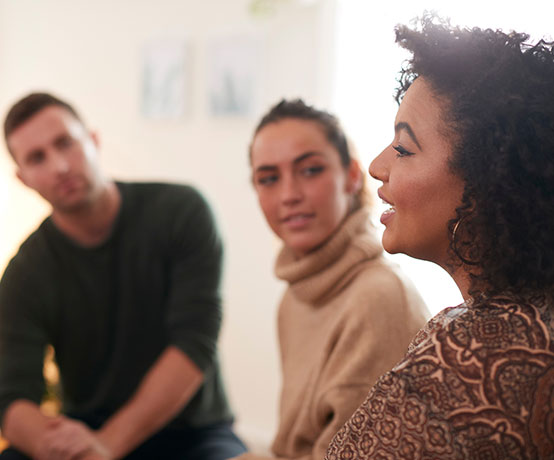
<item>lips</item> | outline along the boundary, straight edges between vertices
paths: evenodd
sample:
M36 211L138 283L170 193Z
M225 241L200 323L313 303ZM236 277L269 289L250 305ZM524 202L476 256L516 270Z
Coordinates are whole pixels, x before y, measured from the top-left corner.
M300 229L304 227L314 218L315 214L311 213L294 213L287 216L280 220L283 224L292 229Z
M56 189L61 193L70 193L74 191L80 187L81 182L78 176L73 177L69 177L59 181L56 185Z
M380 188L378 191L378 195L381 199L383 203L389 205L390 207L383 212L380 218L380 222L384 225L386 225L394 216L396 212L396 208L395 207L384 195L381 190Z

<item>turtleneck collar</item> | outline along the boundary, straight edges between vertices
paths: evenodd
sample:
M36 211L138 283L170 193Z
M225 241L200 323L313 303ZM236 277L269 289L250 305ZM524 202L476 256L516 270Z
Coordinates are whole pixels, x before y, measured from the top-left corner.
M369 209L361 208L348 216L335 233L318 249L296 260L292 251L284 246L278 256L275 266L275 273L278 278L287 281L291 290L302 301L317 304L339 290L350 279L349 274L355 272L356 266L363 262L374 258L382 253L382 248L376 236L375 231L369 219Z

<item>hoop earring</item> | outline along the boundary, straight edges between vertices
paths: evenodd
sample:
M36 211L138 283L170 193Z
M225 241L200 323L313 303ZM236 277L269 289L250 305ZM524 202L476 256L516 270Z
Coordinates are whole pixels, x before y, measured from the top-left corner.
M454 243L456 239L456 235L459 227L462 221L465 217L465 216L457 220L452 231L452 242Z
M451 247L455 254L464 264L469 265L477 265L477 262L468 259L461 254L457 245L456 239L458 230L459 230L460 226L463 221L467 216L466 214L456 222L452 231L451 243ZM463 242L462 246L465 244Z

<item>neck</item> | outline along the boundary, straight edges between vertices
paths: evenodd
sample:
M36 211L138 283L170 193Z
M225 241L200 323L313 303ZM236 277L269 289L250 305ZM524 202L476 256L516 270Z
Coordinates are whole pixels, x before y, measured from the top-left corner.
M458 267L453 273L449 273L455 282L464 300L466 301L471 297L469 293L470 286L471 282L470 274L461 267Z
M111 232L113 225L121 204L121 197L118 189L114 182L110 182L104 183L100 190L90 202L78 209L69 211L59 210L54 210L52 214L53 222L60 231L79 244L86 247L90 247L98 245L105 241Z

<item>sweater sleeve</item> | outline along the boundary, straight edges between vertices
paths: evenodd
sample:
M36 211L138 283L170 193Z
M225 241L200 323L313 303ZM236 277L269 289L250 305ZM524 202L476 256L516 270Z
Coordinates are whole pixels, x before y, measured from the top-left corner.
M24 277L26 272L14 259L9 264L0 283L0 420L3 420L4 413L10 404L17 399L26 399L39 404L45 391L42 371L45 347L47 343L47 334L38 317L37 298L36 292Z
M170 343L183 351L201 370L205 371L214 361L217 340L222 317L220 291L222 256L222 245L213 216L207 203L200 194L192 189L187 189L191 192L185 197L188 201L185 212L176 213L170 236L170 268L167 322Z
M407 288L406 284L394 271L387 267L363 271L348 288L349 294L342 327L337 331L337 336L320 377L320 386L314 409L314 423L322 427L321 431L314 444L312 454L305 459L322 459L332 438L364 400L369 390L381 375L391 369L405 354L409 344L417 332L424 324L426 310L418 295Z

